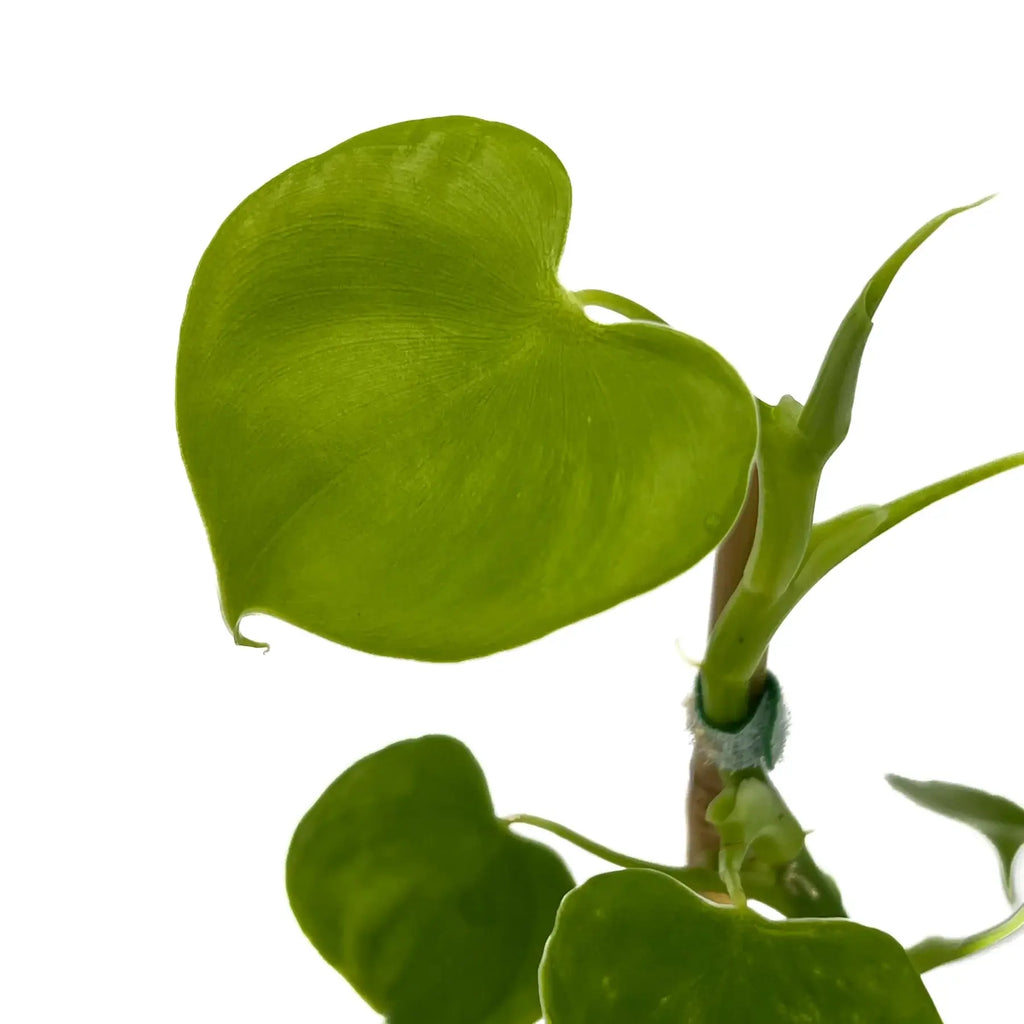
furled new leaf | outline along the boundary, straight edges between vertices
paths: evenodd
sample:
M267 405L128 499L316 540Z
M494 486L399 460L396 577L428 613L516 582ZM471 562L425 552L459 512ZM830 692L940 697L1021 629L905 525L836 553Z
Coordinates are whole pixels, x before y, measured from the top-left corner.
M541 996L547 1024L692 1024L698 1022L756 1022L760 1024L864 1024L940 1024L937 1011L905 951L888 934L844 920L768 921L751 911L711 904L664 874L642 870L627 870L590 879L563 900L541 967Z
M989 839L995 848L999 858L1004 889L1008 899L1013 903L1018 902L1013 873L1013 861L1024 843L1024 808L1003 797L990 794L984 791L954 783L935 781L916 781L890 773L885 777L893 788L922 807L973 827Z
M517 836L496 819L483 774L467 747L447 736L428 736L391 745L351 766L322 795L297 827L287 858L286 879L292 909L311 943L390 1024L531 1024L540 1016L536 971L561 898L574 882L559 857L547 847Z
M399 123L360 135L281 174L244 201L218 231L197 268L182 325L177 374L177 420L182 453L213 549L225 617L240 643L239 620L248 612L265 611L338 642L375 653L432 660L459 660L513 647L647 590L686 570L719 543L741 507L756 441L754 400L732 368L705 344L656 322L645 308L604 292L569 293L556 278L570 211L570 181L557 157L538 140L510 126L461 116ZM637 311L645 321L599 325L584 314L587 299Z
M978 206L993 197L989 196L974 203L950 210L934 218L919 229L897 249L867 283L838 329L800 416L799 424L803 435L823 463L846 438L850 425L856 385L865 344L873 326L873 317L892 281L910 255L945 222L955 215Z
M718 796L708 805L706 819L718 829L723 846L740 846L743 856L750 852L762 863L772 866L781 866L794 860L804 846L805 833L774 787L758 777L745 777L735 781L729 781Z

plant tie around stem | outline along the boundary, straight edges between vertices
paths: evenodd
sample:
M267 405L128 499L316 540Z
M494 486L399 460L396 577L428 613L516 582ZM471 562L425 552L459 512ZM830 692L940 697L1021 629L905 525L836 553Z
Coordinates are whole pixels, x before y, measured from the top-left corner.
M733 724L725 726L714 725L707 719L704 706L701 675L696 676L693 695L687 703L689 728L711 761L722 771L737 771L763 767L767 770L774 768L782 756L788 729L788 717L777 678L768 671L764 688L745 718Z

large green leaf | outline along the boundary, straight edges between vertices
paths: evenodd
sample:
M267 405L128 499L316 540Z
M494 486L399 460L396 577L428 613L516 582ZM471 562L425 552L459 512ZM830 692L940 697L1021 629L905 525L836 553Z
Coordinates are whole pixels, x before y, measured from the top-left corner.
M600 325L584 315L584 300L627 302L599 292L569 293L556 278L570 211L570 181L557 157L538 140L510 126L462 116L396 124L360 135L283 173L246 199L221 227L197 267L182 325L177 378L177 415L182 454L207 528L218 572L223 611L239 642L238 622L247 611L265 611L329 638L370 652L431 660L459 660L522 644L670 579L695 563L721 540L741 507L756 442L754 401L734 370L705 344L642 315L646 321Z
M1013 875L1013 861L1024 843L1024 808L1006 798L973 788L953 783L937 781L916 781L890 773L885 777L893 788L922 807L973 827L989 839L995 848L999 858L1004 891L1011 902L1017 901Z
M562 862L551 849L517 836L496 819L483 774L467 747L448 736L428 736L391 745L351 766L323 794L299 824L288 853L286 875L289 900L300 925L317 950L392 1024L531 1024L540 1016L536 971L561 898L574 882Z
M750 911L711 904L667 876L654 871L630 870L594 877L564 898L541 965L541 996L547 1024L708 1024L722 1022L741 1024L939 1024L940 1019L905 951L888 934L844 920L770 922Z

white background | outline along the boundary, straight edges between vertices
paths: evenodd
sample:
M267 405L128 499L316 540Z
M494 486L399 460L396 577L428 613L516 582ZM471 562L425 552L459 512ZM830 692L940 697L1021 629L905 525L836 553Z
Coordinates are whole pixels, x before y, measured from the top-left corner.
M1000 190L999 199L944 226L901 273L875 320L850 439L825 473L820 514L890 497L1023 446L1021 302L1024 224L1020 42L1013 2L956 4L448 3L430 4L22 4L4 31L3 415L4 469L2 787L0 1015L13 1022L372 1022L375 1018L310 948L290 916L281 875L291 828L319 792L355 758L398 739L440 730L468 741L490 776L498 813L534 812L654 861L681 862L687 743L681 707L692 673L674 647L701 655L710 562L654 592L521 649L453 667L389 661L342 649L266 618L249 620L245 631L272 644L270 654L233 647L219 617L213 568L175 443L172 400L176 334L193 268L219 223L244 196L287 166L378 124L457 112L514 123L559 153L573 180L576 204L561 276L567 287L618 290L721 349L763 399L805 395L832 331L868 276L903 238L938 212ZM978 784L1024 802L1021 762L1024 472L1016 471L950 499L890 533L831 575L785 626L771 652L792 708L792 742L776 779L807 828L813 853L842 883L850 914L912 943L927 933L966 934L1006 916L993 854L981 838L901 801L881 779L885 771ZM968 1024L1019 999L1022 941L927 976L946 1024ZM580 878L603 865L560 845Z

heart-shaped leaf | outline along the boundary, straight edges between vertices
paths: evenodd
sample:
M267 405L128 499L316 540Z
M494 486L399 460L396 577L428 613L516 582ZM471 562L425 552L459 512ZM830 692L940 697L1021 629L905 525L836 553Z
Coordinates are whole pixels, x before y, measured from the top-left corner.
M560 901L574 882L558 855L546 847L515 835L495 817L484 776L468 748L447 736L427 736L394 744L355 763L328 788L298 825L287 857L286 877L289 900L301 927L318 951L392 1024L531 1024L540 1016L536 971Z
M922 807L973 827L987 837L996 849L999 859L1004 890L1011 903L1017 903L1013 874L1013 861L1024 843L1024 808L1005 798L963 785L938 781L916 781L890 773L885 777L893 788Z
M522 644L664 582L693 565L725 536L743 501L756 441L754 401L734 370L713 349L660 323L595 324L556 277L570 211L570 181L556 156L535 138L509 126L460 116L396 124L358 136L281 174L241 203L219 230L197 267L182 325L177 374L177 415L182 454L211 540L225 616L240 643L239 621L246 612L262 610L341 643L375 653L432 660L459 660Z
M711 904L668 876L653 871L630 870L594 877L564 898L541 965L541 996L547 1024L692 1024L708 1022L759 1024L940 1024L940 1017L906 953L890 935L844 920L768 921L751 911Z

